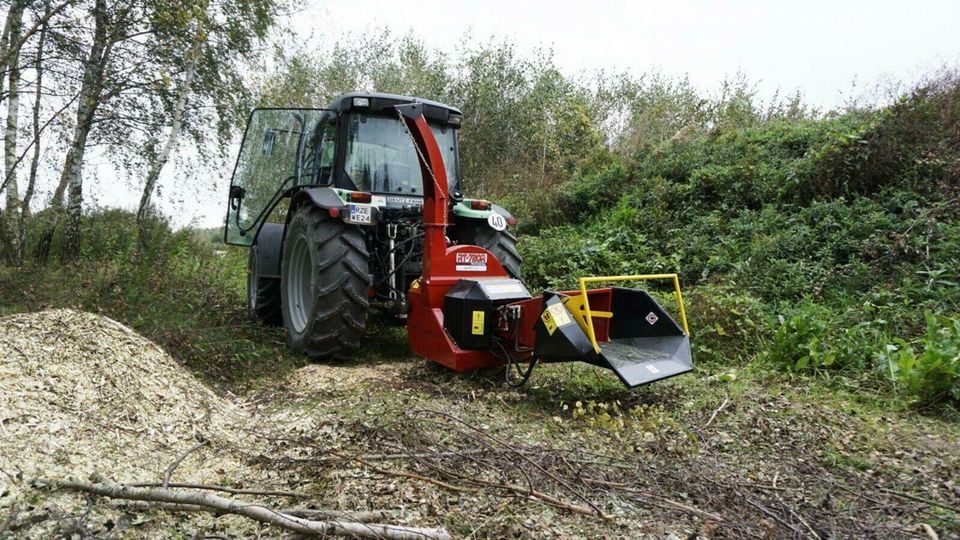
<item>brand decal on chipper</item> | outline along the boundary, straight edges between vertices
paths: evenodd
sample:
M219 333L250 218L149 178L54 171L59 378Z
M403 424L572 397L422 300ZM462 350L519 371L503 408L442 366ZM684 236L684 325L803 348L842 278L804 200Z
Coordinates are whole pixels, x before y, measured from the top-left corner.
M456 253L456 271L487 271L487 253Z

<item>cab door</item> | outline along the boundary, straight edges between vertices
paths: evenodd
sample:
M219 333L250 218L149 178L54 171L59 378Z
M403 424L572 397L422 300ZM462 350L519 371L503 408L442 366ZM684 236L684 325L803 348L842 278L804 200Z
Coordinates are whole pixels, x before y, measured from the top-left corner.
M322 183L324 168L328 171L333 168L323 159L335 151L328 146L335 145L335 137L325 137L331 124L335 126L336 112L322 109L256 109L250 115L233 172L229 190L224 239L227 244L248 246L252 244L262 224L269 218L280 219L284 218L273 211L290 189L299 185Z

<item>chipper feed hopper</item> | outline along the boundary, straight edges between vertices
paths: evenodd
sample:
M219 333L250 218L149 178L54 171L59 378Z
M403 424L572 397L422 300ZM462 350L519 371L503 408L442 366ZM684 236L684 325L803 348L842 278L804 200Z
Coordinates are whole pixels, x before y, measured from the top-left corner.
M250 316L258 322L284 325L291 347L315 359L346 357L363 346L374 311L389 321L405 321L413 352L457 371L504 366L509 384L525 383L537 362L583 361L613 371L630 388L690 371L692 364L687 325L678 279L675 274L590 277L580 279L578 290L532 294L520 279L521 260L511 228L517 222L507 210L486 200L464 198L459 166L458 135L463 113L442 103L395 95L352 93L340 97L324 109L257 109L251 115L231 182L224 241L248 247L248 304ZM679 324L645 291L613 285L651 279L672 281Z
M578 291L546 292L534 298L520 279L512 278L492 253L475 245L451 245L447 240L449 196L441 152L416 103L395 107L405 123L418 151L424 184L423 225L425 229L422 276L412 283L409 293L410 310L407 322L408 337L415 353L458 371L506 365L509 382L524 383L537 362L581 361L613 370L625 385L633 387L691 371L692 363L685 312L677 274L617 276L581 278ZM610 287L588 290L587 284L651 279L672 279L681 326L645 291L619 287Z

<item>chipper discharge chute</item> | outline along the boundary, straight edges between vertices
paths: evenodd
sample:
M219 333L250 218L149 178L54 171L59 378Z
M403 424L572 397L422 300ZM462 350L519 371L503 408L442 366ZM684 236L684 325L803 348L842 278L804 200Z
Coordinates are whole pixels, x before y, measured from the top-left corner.
M409 290L408 337L415 353L459 371L476 368L506 365L508 383L525 383L537 361L550 362L580 361L613 370L625 385L633 387L692 371L692 360L685 313L677 274L642 275L580 278L580 291L546 292L534 298L520 280L512 278L492 253L478 246L452 244L447 237L449 197L441 152L416 103L395 107L415 142L423 178L423 215L424 233L423 272ZM616 286L589 290L586 284L671 278L678 307L680 325L644 291Z

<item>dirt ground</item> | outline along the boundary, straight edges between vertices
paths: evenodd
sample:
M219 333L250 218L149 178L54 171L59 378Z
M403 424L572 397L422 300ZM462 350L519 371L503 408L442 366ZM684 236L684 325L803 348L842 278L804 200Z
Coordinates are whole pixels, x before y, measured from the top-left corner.
M179 455L207 440L177 465L173 481L298 492L301 497L245 496L237 498L278 508L292 505L350 511L389 509L391 523L444 528L455 538L960 538L960 423L899 408L861 390L827 386L808 379L791 380L747 369L700 368L697 372L632 391L623 390L612 376L580 365L539 366L526 388L506 388L499 370L458 375L404 354L400 331L372 337L374 353L347 363L308 365L284 376L230 393L213 393L146 340L97 317L59 311L41 317L22 315L0 319L0 532L0 536L37 538L64 532L81 537L281 537L282 531L236 517L146 511L103 499L53 492L35 481L40 477L72 476L124 482L158 482Z

